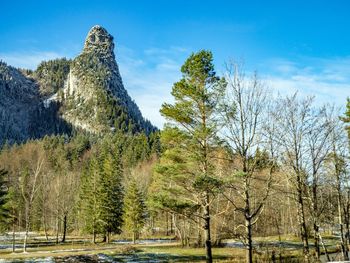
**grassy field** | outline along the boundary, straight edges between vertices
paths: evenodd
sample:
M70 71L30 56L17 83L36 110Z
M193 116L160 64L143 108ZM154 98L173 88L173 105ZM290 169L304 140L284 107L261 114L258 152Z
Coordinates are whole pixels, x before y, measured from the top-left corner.
M127 244L117 244L113 243L107 244L103 243L93 244L85 240L71 237L65 244L56 244L40 240L32 241L27 253L23 253L21 249L18 248L16 253L13 253L8 249L0 251L0 262L41 262L43 261L50 262L132 262L205 262L205 252L203 248L182 248L179 243L147 244L137 244L133 245ZM276 237L258 238L255 254L255 262L271 262L274 253L277 262L299 262L300 254L300 242L293 237L284 237L282 241L279 245L274 245L277 241ZM244 262L245 252L244 248L230 247L213 248L214 262ZM331 239L326 240L332 246L328 246L330 251L333 244Z
M94 258L98 261L94 255L100 255L102 254L110 258L123 262L129 258L138 258L142 262L148 262L149 259L157 259L161 262L200 262L205 260L204 249L200 248L183 248L177 244L135 245L95 244L97 245L87 244L74 245L68 244L56 245L41 247L29 248L27 253L20 252L19 249L17 253L7 252L0 252L0 258L7 261L15 260L22 261L20 260L39 258L58 258L82 255L89 255L92 261ZM216 261L222 261L229 260L231 263L233 258L242 258L244 254L243 250L230 248L214 248L213 253Z

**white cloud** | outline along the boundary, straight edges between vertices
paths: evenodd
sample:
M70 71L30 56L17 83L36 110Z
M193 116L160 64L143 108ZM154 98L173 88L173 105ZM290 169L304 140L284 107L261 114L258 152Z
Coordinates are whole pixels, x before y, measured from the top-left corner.
M155 125L160 128L162 128L165 121L163 117L160 115L159 111L163 102L172 102L171 90L173 83L179 80L181 76L180 69L181 66L188 53L187 49L178 47L171 47L168 49L153 48L145 50L141 55L129 49L123 47L119 49L117 60L124 83L124 85L130 95L135 101L139 107L144 117L150 120Z
M186 58L190 53L189 49L180 47L169 47L168 49L152 48L138 52L123 46L118 46L116 52L116 57L124 83L125 88L138 105L144 117L148 119L157 127L162 128L165 121L164 118L160 115L159 110L163 102L172 102L171 90L173 83L179 80L181 76L180 69ZM297 58L294 60L280 59L272 59L264 62L263 67L264 71L260 73L263 81L275 91L283 95L290 95L298 91L301 96L315 95L317 104L330 103L334 103L338 106L344 106L346 102L346 97L350 95L350 57L346 58L335 58L331 59L315 58ZM56 52L19 52L15 53L0 53L0 59L13 66L17 67L35 69L41 61L62 57L66 55Z
M274 90L282 94L289 95L298 91L299 94L303 96L315 96L315 100L317 104L333 103L342 107L346 104L346 99L350 94L350 58L335 58L331 59L313 58L302 58L297 62L285 60L272 60L267 63L270 73L263 75L264 82Z
M346 102L346 97L350 95L350 58L336 58L332 59L312 58L304 58L294 61L283 59L272 59L264 63L265 66L261 76L264 82L271 87L274 92L284 95L291 95L298 91L301 96L315 96L315 102L319 105L327 103L335 104L343 107ZM184 48L174 48L172 47L167 50L155 48L149 49L143 52L142 59L129 49L127 53L121 52L118 62L120 66L123 79L126 87L129 93L139 106L144 116L161 129L165 121L163 117L160 115L159 110L163 102L169 102L174 101L170 93L173 83L181 78L180 67L190 52Z
M39 52L35 51L32 51L28 52L20 52L4 53L0 53L0 59L9 65L20 68L31 69L35 69L38 65L40 62L44 61L58 58L65 57L65 56L66 55L55 52L47 51Z

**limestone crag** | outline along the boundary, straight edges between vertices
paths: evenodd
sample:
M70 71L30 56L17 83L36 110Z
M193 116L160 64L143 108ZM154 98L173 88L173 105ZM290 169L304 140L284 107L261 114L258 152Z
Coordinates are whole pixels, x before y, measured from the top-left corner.
M87 36L85 42L84 46L83 51L87 53L92 52L96 54L104 55L107 57L112 56L113 60L114 58L114 48L113 37L102 27L98 25L92 27Z
M124 87L115 56L113 38L102 26L93 26L87 35L82 53L71 61L64 58L42 62L35 71L25 70L19 70L7 65L0 60L0 147L5 141L14 142L22 142L31 138L39 138L47 134L70 133L72 129L83 130L96 134L100 134L118 131L127 132L144 132L148 134L156 129L150 122L144 119L138 107L128 94Z
M68 75L64 90L66 110L63 116L67 121L77 126L83 127L91 132L96 133L104 132L121 128L126 129L126 127L120 127L121 123L127 121L128 125L132 125L134 130L139 131L144 130L149 132L155 128L148 122L144 120L138 107L128 94L123 84L119 71L118 65L115 58L113 38L102 26L94 26L87 35L82 53L78 57L73 60L70 71ZM112 105L118 109L117 112L113 112L108 108ZM128 115L124 117L125 121L120 119L122 115Z

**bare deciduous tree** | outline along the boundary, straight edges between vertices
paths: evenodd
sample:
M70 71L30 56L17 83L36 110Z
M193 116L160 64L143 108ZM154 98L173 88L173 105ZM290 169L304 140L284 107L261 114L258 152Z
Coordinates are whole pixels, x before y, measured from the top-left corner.
M273 163L269 156L264 156L264 152L260 152L259 149L265 143L263 130L267 120L268 91L259 80L256 73L250 79L246 79L241 65L232 62L227 67L227 74L226 79L228 83L226 94L222 103L222 135L232 154L231 162L233 171L230 173L234 175L226 184L227 187L234 190L234 195L225 195L234 207L235 210L243 215L245 220L244 227L245 230L244 239L247 251L246 258L247 262L251 263L253 259L252 226L256 223L263 208L270 191L272 181ZM267 161L262 165L260 161ZM265 157L269 160L261 160ZM269 171L264 173L264 169ZM257 183L261 186L257 188Z
M33 152L33 158L36 159L32 163L28 163L28 165L22 173L21 180L20 185L21 183L21 193L24 201L25 209L25 234L23 246L23 251L27 253L27 246L28 236L30 228L31 218L32 209L34 201L37 196L38 191L40 188L41 181L40 176L41 176L44 159L41 153Z
M313 110L313 125L311 126L309 131L306 135L306 148L307 150L306 155L309 160L309 167L308 171L310 184L308 196L310 197L310 208L314 234L314 238L315 254L318 261L321 255L320 248L320 240L322 240L319 230L320 226L320 217L324 211L323 204L320 202L319 189L321 182L322 171L324 173L324 164L328 155L331 150L331 145L330 140L331 134L334 128L334 107L327 107L325 106L320 109Z
M280 98L277 102L277 106L274 112L274 117L273 119L277 127L278 134L275 138L279 145L281 150L280 157L286 172L290 175L289 179L294 187L295 193L295 198L297 205L299 229L303 246L303 252L306 261L309 261L310 256L309 251L309 243L307 227L306 208L306 203L305 199L308 191L306 191L307 183L307 156L306 139L315 121L311 113L313 98L308 98L301 100L298 99L297 94L284 99Z

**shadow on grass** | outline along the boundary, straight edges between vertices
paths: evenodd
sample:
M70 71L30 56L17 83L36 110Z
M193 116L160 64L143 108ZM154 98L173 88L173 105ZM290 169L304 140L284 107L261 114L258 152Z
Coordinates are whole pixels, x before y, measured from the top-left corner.
M166 262L204 262L206 258L204 257L206 256L190 255L176 255L164 253L134 253L136 254L126 255L117 255L112 257L114 263L115 262L138 262L142 263L147 262L161 263ZM230 259L230 257L224 256L214 256L215 261L216 260L226 260Z
M113 262L126 263L126 262L151 263L179 262L187 263L194 262L205 262L205 256L195 256L175 255L164 253L133 253L135 254L108 255L104 254L88 255L78 255L58 257L37 258L33 259L4 260L1 260L1 262L30 263L38 262L57 263L86 263L109 262ZM227 260L231 258L222 256L215 256L213 260Z

